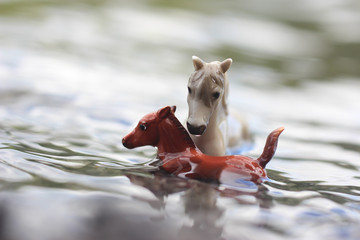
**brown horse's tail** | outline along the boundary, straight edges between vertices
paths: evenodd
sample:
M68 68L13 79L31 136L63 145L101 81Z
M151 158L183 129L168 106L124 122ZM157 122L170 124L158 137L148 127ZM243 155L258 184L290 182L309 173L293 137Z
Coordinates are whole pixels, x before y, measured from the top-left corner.
M264 168L267 164L272 158L275 153L277 146L279 136L281 133L285 128L283 127L281 127L273 131L268 135L267 139L263 152L259 158L258 159L260 166Z

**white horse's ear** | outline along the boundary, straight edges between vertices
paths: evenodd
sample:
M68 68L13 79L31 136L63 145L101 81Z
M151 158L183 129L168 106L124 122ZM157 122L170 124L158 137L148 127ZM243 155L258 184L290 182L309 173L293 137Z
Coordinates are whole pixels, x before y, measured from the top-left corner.
M220 67L222 72L225 73L227 72L230 67L232 63L232 60L233 59L229 58L220 63Z
M192 56L193 63L195 70L195 71L199 70L204 67L204 63L206 63L198 57L196 56Z

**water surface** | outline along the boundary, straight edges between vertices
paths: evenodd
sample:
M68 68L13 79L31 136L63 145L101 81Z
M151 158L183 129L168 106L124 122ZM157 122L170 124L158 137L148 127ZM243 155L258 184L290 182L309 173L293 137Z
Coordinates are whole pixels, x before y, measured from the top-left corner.
M269 239L360 239L360 206L360 90L359 71L360 60L359 5L356 1L263 1L158 1L82 1L0 1L0 239ZM254 158L261 153L267 134L281 125L286 128L281 137L276 155L266 168L271 180L255 188L248 186L238 188L178 178L159 172L151 163L156 160L156 150L150 147L128 150L122 146L121 139L143 115L166 105L178 105L177 116L183 120L187 115L186 82L193 70L191 59L192 54L209 61L232 57L233 63L229 71L231 107L242 113L249 124L254 140L251 149L237 149Z

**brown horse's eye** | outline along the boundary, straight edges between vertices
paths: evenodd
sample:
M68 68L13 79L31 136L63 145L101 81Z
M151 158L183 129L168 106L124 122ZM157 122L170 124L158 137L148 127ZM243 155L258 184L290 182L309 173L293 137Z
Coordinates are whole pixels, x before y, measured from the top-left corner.
M188 92L190 95L192 91L190 87L188 87Z
M214 99L218 99L220 95L220 93L218 92L214 92L212 95L212 96Z
M148 128L143 124L140 124L139 127L142 131L144 131Z

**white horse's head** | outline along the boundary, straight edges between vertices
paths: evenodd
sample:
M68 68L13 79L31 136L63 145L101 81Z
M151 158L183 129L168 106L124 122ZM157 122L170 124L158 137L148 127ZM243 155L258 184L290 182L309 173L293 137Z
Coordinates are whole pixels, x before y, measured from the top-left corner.
M223 107L226 114L227 112L227 107L226 103L228 88L228 82L226 78L226 71L230 68L232 61L230 58L225 60L222 62L216 61L208 63L204 62L200 58L193 56L192 58L195 70L195 71L190 77L188 83L188 95L187 99L189 110L187 124L188 131L192 134L197 135L202 135L205 131L208 125L210 119L215 109L219 107Z

